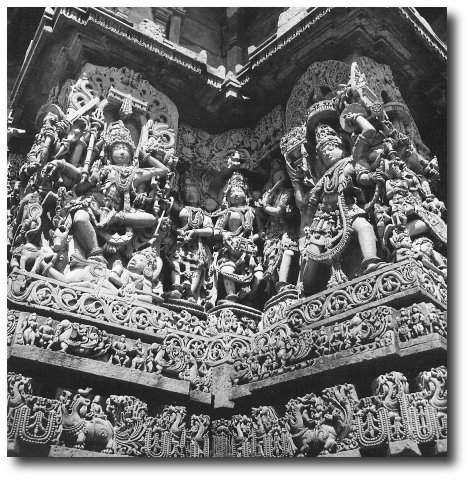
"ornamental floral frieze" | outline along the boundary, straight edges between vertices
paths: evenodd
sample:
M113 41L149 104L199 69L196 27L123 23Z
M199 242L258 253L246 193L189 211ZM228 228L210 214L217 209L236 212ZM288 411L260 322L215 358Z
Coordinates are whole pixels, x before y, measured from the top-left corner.
M130 297L125 298L99 293L99 286L93 290L89 288L77 286L71 287L67 284L24 271L18 270L9 275L8 286L8 298L15 303L25 305L34 304L37 309L46 308L51 308L58 312L73 316L77 318L90 317L101 321L134 328L156 332L171 325L173 316L169 310L154 305L142 303Z
M185 124L181 124L179 130L177 151L182 160L188 163L193 167L216 173L226 169L232 164L238 163L244 169L251 171L255 170L260 162L279 147L279 142L284 133L284 122L282 108L278 105L274 110L261 119L254 129L246 128L230 130L220 134L211 134Z
M435 300L445 306L447 297L447 287L441 276L437 275L434 271L425 268L413 260L404 260L391 266L386 267L371 274L359 277L338 287L331 288L303 300L290 306L287 312L287 322L298 327L313 325L326 319L332 321L355 312L362 306L379 300L383 303L405 296L407 292L414 293L421 290L430 299Z

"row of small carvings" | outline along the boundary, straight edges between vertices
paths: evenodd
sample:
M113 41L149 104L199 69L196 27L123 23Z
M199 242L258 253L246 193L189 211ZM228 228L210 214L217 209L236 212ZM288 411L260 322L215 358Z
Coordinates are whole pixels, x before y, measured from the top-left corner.
M367 350L371 350L392 344L396 337L400 343L435 333L447 338L447 313L439 310L432 304L423 302L399 310L386 306L380 306L357 313L351 318L327 326L323 325L314 329L300 330L294 318L287 323L280 324L254 336L248 349L240 351L241 355L234 362L232 374L232 384L247 383L313 365L318 358L333 355L343 351L353 355Z
M148 415L146 404L134 397L123 395L111 395L106 401L105 413L100 395L91 396L91 389L78 390L76 394L64 390L56 400L36 396L31 393L31 379L15 373L8 373L8 438L33 443L48 445L57 443L80 449L84 448L109 453L153 457L172 456L263 457L314 456L359 448L375 447L388 442L410 439L423 444L447 438L447 367L442 366L420 373L417 378L417 391L410 394L408 381L402 373L390 372L375 379L372 385L373 396L359 399L353 385L345 384L324 389L319 396L312 393L289 400L281 417L272 405L253 408L250 416L237 414L230 419L213 420L207 415L192 415L187 426L186 407L165 406L161 414L152 417Z
M134 340L122 336L114 336L91 325L85 325L67 320L58 321L39 317L35 314L10 310L8 314L8 336L10 344L16 330L15 344L28 345L61 352L148 372L190 381L191 388L208 392L212 382L212 363L226 358L234 360L231 380L233 384L241 384L313 365L318 358L345 352L351 355L389 345L394 342L396 336L401 343L434 333L447 337L446 312L440 311L431 303L421 303L397 310L387 306L381 306L358 313L348 320L319 328L299 331L294 324L281 324L257 335L251 340L230 335L207 340L172 330L167 331L162 343L145 344L140 339Z
M8 278L8 298L15 302L43 307L67 314L78 315L127 327L143 330L164 336L169 328L204 336L211 336L223 333L234 333L240 335L252 335L257 329L256 322L247 317L238 317L232 312L213 314L209 314L206 319L193 315L185 309L176 312L157 306L110 295L98 295L89 288L76 286L72 288L60 282L21 270L14 270Z
M212 449L214 456L227 456L250 457L315 456L335 453L358 448L376 447L390 442L409 439L421 444L447 438L447 368L442 366L419 374L417 378L417 392L409 393L408 381L402 373L394 372L379 376L372 384L373 396L358 399L354 385L346 384L324 389L319 397L312 393L291 400L287 403L284 416L279 416L272 406L253 407L251 416L235 415L229 420L222 419L212 422Z
M103 410L101 395L91 395L91 389L79 389L75 394L65 389L57 400L32 395L32 379L10 371L8 375L8 403L7 434L9 439L34 444L51 445L58 444L79 449L85 449L111 454L157 457L194 457L209 456L209 434L210 418L206 415L191 415L189 429L186 424L186 406L165 406L160 414L152 417L148 415L146 404L135 397L123 395L112 395L107 399Z
M125 334L113 335L92 325L86 325L66 319L59 321L48 318L38 317L36 313L29 313L8 310L8 343L37 347L52 351L57 351L94 360L150 373L158 374L190 381L191 388L208 392L211 384L212 369L211 364L226 357L235 358L240 355L239 351L248 349L248 339L244 339L232 334L216 338L206 339L171 329L167 329L161 343L155 342L150 344L134 339L126 338Z

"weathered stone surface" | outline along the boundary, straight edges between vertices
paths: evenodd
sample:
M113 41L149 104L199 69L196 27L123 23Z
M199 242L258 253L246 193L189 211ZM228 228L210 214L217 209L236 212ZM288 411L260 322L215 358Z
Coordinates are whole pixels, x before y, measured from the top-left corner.
M390 442L388 446L388 455L391 457L411 457L422 456L417 443L411 440L407 439L407 440L396 441L394 442Z
M104 379L131 384L136 384L154 391L168 392L183 396L189 396L189 381L166 378L161 375L149 373L94 361L90 359L86 359L58 352L53 352L32 347L18 345L13 348L11 356L13 358L31 361L43 365L43 368L48 365L61 368L66 370L73 374L84 373L96 379Z
M94 452L87 450L83 450L77 449L61 446L54 445L50 448L48 456L50 457L59 458L83 457L86 458L130 458L126 455L116 454L105 454L98 452Z
M12 91L12 109L8 125L8 313L7 317L8 397L8 451L11 456L252 457L443 456L447 454L447 268L445 96L446 47L414 8L246 7L187 8L163 7L56 7L46 9Z

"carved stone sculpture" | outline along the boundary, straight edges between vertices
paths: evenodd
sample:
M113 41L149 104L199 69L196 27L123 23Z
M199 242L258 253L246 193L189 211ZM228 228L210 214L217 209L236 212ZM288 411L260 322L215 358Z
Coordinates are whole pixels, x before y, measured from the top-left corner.
M172 272L171 278L172 282L172 289L167 295L171 298L180 298L191 299L200 304L205 301L207 294L204 287L209 281L208 276L211 260L210 250L205 239L213 235L213 225L210 217L206 215L200 205L200 193L188 173L183 178L181 189L184 204L177 214L177 238L168 255Z
M99 409L99 415L96 415L97 411L96 404L98 401L95 396L94 407L90 412L90 407L91 401L87 398L92 389L85 390L79 390L77 394L72 397L70 392L64 392L68 401L62 403L62 420L63 428L61 437L61 441L67 445L78 449L82 449L86 448L104 453L112 453L114 449L114 430L112 424L104 417L101 409Z
M219 301L239 301L245 297L252 299L259 285L262 275L262 268L259 264L257 257L257 248L253 241L253 229L254 213L253 209L248 203L248 186L242 175L236 172L230 178L226 186L224 200L224 209L215 226L214 235L221 238L223 244L215 259L217 273L223 280L225 295L218 291Z
M273 165L270 187L264 194L260 201L262 209L268 216L267 224L264 230L264 237L263 260L264 276L274 283L278 292L289 287L289 277L294 266L293 259L294 255L298 250L298 233L295 226L294 197L294 190L289 188L287 174L280 165Z

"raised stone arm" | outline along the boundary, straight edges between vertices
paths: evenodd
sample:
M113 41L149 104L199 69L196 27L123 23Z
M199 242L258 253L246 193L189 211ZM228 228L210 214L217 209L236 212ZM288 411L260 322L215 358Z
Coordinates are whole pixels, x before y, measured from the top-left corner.
M57 159L53 160L46 165L44 169L44 175L47 176L52 177L57 174L61 176L66 177L74 183L78 183L80 181L82 174L81 170L77 167L69 163L64 159Z

